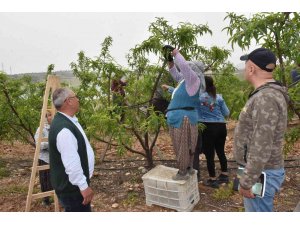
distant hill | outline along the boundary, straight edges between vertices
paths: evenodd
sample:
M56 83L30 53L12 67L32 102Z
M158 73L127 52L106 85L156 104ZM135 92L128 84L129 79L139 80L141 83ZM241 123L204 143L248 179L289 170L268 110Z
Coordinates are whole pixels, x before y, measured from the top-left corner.
M245 80L244 73L244 69L237 69L235 72L235 76L239 79L241 80ZM218 74L212 74L212 71L206 71L205 74L206 75L213 76Z
M80 83L79 79L75 77L72 71L57 71L52 73L60 77L62 84L63 82L69 84L70 86L74 86L76 87L80 85ZM26 75L30 76L34 82L38 82L45 81L46 77L47 74L45 72L41 72L39 73L35 73L17 74L11 75L11 77L18 78L19 78ZM239 79L244 80L244 69L239 69L236 71L236 75ZM206 74L210 74L208 71Z
M79 86L80 82L78 78L75 77L72 71L56 71L52 73L56 75L61 78L60 79L62 83L66 83L70 85L71 86ZM40 73L35 73L17 74L11 75L11 77L15 78L19 78L24 76L26 75L32 77L32 81L35 82L40 82L45 81L46 77L47 74L44 72L38 72Z

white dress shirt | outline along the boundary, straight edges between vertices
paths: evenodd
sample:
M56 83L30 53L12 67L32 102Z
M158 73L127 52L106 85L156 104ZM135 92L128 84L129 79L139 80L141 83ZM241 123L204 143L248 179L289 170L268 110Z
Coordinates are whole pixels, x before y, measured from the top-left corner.
M83 172L78 151L77 139L69 129L64 128L58 133L56 141L58 151L61 153L61 157L65 170L66 174L68 174L70 183L74 185L78 186L81 191L86 189L88 187L87 180ZM86 136L86 135L78 121L77 117L71 117L61 112L57 112L62 114L72 121L76 127L80 130L85 140L87 153L90 179L91 178L94 170L94 153L92 148Z
M44 161L45 162L49 164L49 147L48 142L41 142L40 149L39 159ZM42 134L42 138L48 138L50 126L49 124L45 123L43 129ZM36 144L39 136L39 129L41 128L38 128L36 132L34 138L35 138L35 142Z

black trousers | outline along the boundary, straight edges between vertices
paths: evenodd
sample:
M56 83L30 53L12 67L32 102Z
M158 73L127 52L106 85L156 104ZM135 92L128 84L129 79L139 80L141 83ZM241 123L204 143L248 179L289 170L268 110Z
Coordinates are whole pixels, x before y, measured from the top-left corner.
M63 207L64 207L65 212L91 212L91 204L84 205L82 204L83 200L83 198L80 194L79 196L72 196L64 197L58 196L59 201L62 206Z
M41 187L41 191L44 192L48 191L53 190L50 179L50 170L41 170L43 171L39 171L39 179ZM38 165L42 166L43 165L47 165L49 164L44 161L39 159L38 161ZM44 201L49 202L49 197L45 197L44 200Z
M214 160L215 156L215 152L216 152L219 159L220 164L222 173L223 172L227 172L227 160L224 149L227 133L226 124L224 123L204 123L206 127L202 134L202 152L205 154L207 162L207 166L208 172L210 177L215 177L216 175L215 168L215 164Z
M197 143L194 155L193 168L198 171L198 175L200 178L200 166L199 157L202 152L202 132L199 128L198 131L198 136Z

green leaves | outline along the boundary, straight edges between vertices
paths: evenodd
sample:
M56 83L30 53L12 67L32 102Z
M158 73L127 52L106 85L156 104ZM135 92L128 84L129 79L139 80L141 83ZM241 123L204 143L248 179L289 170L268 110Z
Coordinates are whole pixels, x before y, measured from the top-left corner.
M284 153L286 156L292 150L294 145L300 137L300 127L299 125L297 126L292 128L287 132L286 132L285 136Z
M197 54L201 53L202 46L198 45L198 38L204 35L208 34L212 35L212 31L209 29L208 25L195 24L187 23L181 23L175 28L169 25L165 19L161 18L156 18L157 20L149 25L149 32L151 33L150 37L137 46L133 49L131 49L131 52L128 57L131 61L133 59L137 62L139 58L143 57L145 58L149 56L149 54L154 54L160 59L164 60L164 52L162 51L162 47L167 44L173 46L181 51L181 52L188 60L192 58L202 58ZM128 62L133 65L132 61Z
M238 119L239 115L247 100L248 95L251 91L251 86L247 84L245 80L240 80L235 74L235 68L230 64L226 64L228 65L224 65L223 69L221 69L215 77L215 81L218 93L221 94L225 101L230 111L230 118L234 119Z
M108 61L111 61L112 58L109 52L109 47L111 46L113 41L112 37L109 36L105 38L101 45L102 48L101 49L100 57L98 58L103 59L108 59Z
M42 105L42 97L44 93L45 84L40 83L33 83L28 75L18 79L11 78L4 73L0 72L0 120L1 124L0 129L0 137L1 139L13 141L16 140L22 141L30 144L34 146L34 134L39 124L40 113Z
M50 64L47 69L47 74L51 74L54 69L54 64Z
M284 74L285 66L285 61L290 61L295 59L299 50L300 22L299 17L299 13L280 12L278 13L260 13L254 14L251 18L247 18L243 15L238 16L234 13L228 13L224 20L229 19L229 25L222 30L226 30L230 37L228 42L232 44L232 49L235 43L243 49L243 50L249 48L251 41L255 41L256 43L273 51L276 55L278 59L282 76L279 76L281 82L287 87L285 72Z

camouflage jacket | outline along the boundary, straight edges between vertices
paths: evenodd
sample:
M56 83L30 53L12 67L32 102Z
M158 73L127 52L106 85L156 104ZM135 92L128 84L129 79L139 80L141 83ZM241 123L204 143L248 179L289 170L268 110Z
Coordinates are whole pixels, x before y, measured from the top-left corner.
M287 125L287 107L288 97L284 88L274 81L263 85L256 89L250 96L246 104L240 113L239 120L234 133L234 156L238 164L239 164L245 167L244 173L240 180L240 185L246 189L250 189L256 182L261 173L265 169L274 169L283 168L284 164L282 149L284 135Z

